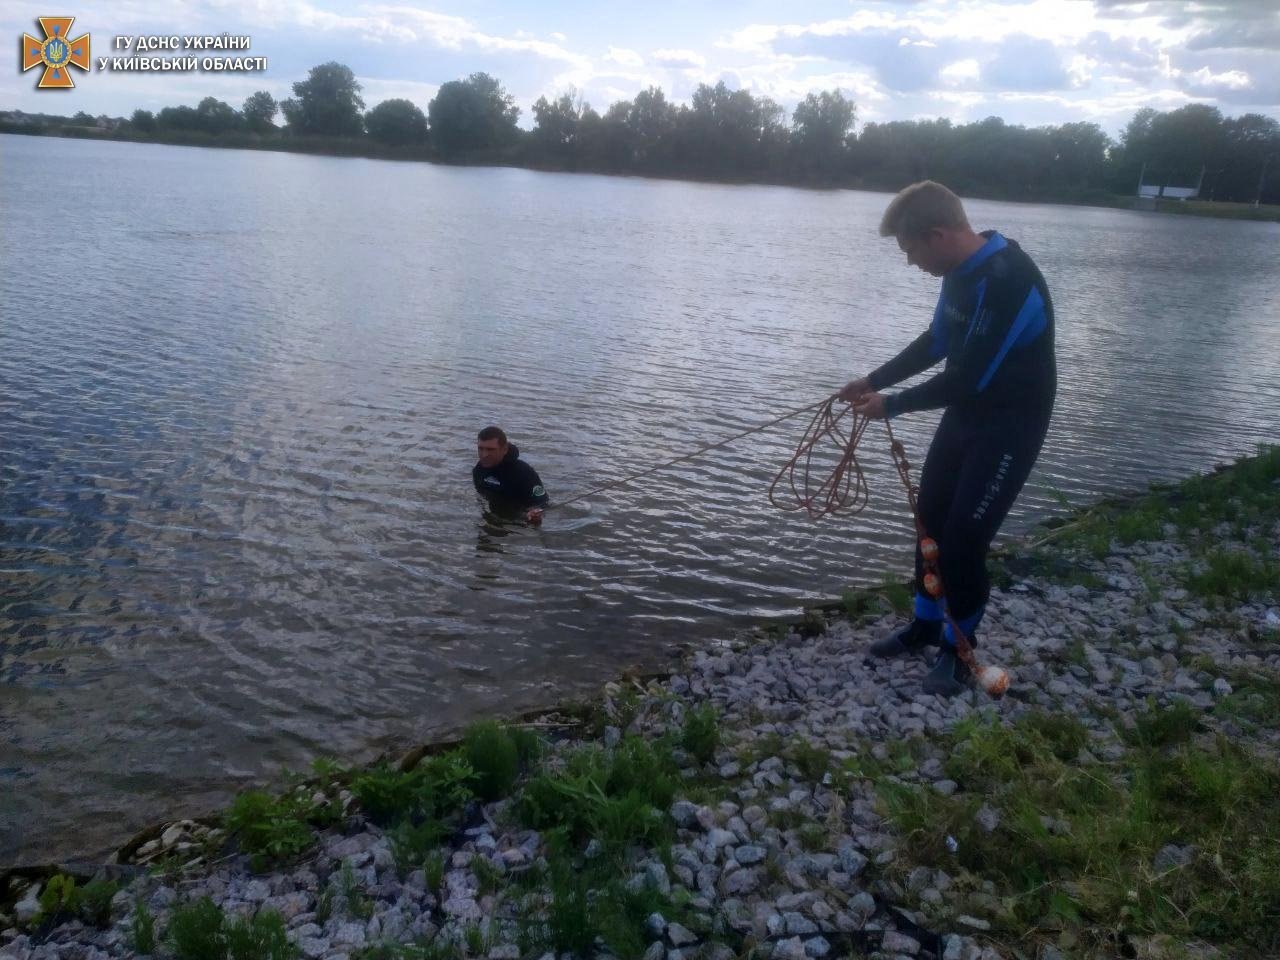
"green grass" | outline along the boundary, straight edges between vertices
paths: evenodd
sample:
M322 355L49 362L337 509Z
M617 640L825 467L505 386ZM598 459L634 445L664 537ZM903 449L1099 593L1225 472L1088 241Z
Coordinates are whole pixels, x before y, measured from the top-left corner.
M208 897L183 905L174 910L167 933L167 942L174 960L292 960L299 956L298 949L289 942L283 918L274 911L260 911L251 917L229 919Z
M442 887L445 870L445 858L442 852L436 851L427 856L423 862L423 868L426 888L434 895L438 895Z
M704 704L686 714L680 736L680 744L701 766L710 763L721 743L718 713L711 704Z
M483 895L495 893L500 889L505 874L503 870L483 855L477 855L472 860L470 866L477 879L479 892Z
M238 794L224 817L225 828L238 838L241 848L250 855L253 869L259 872L272 864L290 861L311 848L317 839L310 820L318 810L301 791L294 790L279 798L266 791L254 789Z
M649 947L651 938L645 928L646 918L657 911L667 919L692 924L687 892L664 896L651 882L632 887L607 861L575 862L572 857L553 854L546 869L525 880L537 893L526 899L520 918L519 946L526 955L535 955L543 951L568 952L580 956L594 955L596 941L602 939L610 954L625 960L639 960Z
M452 832L445 824L436 819L426 819L416 824L406 821L391 829L388 833L393 856L399 872L403 875L424 864L441 843Z
M1187 589L1207 600L1246 601L1276 596L1280 577L1280 564L1239 549L1213 549L1204 555L1204 569L1186 576Z
M485 934L478 925L472 924L465 929L463 938L468 955L472 957L482 957L488 950Z
M411 770L403 771L384 764L372 768L354 777L350 788L371 820L383 827L391 827L404 822L419 823L425 820L434 820L446 823L457 815L474 795L478 775L462 749L425 759ZM492 778L502 776L492 764L487 772L489 783L495 782Z
M1193 711L1183 706L1146 714L1126 736L1126 754L1114 764L1076 762L1080 747L1089 742L1088 734L1072 717L1032 713L1009 726L979 721L960 725L952 736L947 771L963 788L951 798L882 778L877 785L884 806L917 861L954 871L957 863L976 880L995 883L999 908L981 907L1001 938L1024 949L1067 930L1083 946L1103 954L1132 937L1166 934L1185 940L1203 939L1240 958L1271 956L1280 946L1280 828L1273 809L1280 792L1280 767L1224 740L1204 741ZM1195 856L1187 866L1157 873L1153 858L1167 843L1195 847ZM973 817L983 802L999 810L999 825L989 834ZM954 855L948 848L948 835L959 845Z
M365 921L371 919L375 910L375 904L359 885L350 862L344 862L340 871L337 882L338 892L344 902L349 916Z
M1225 677L1232 686L1232 692L1218 703L1215 709L1215 715L1237 721L1247 732L1262 729L1275 730L1280 727L1280 674L1255 669L1229 671Z
M518 803L518 814L525 825L540 830L557 831L569 844L580 845L591 839L598 839L609 856L620 858L631 844L656 845L668 843L672 829L667 812L676 794L678 773L668 740L650 741L627 735L612 752L590 745L576 748L568 754L562 770L537 774L525 787Z
M804 779L813 782L821 782L826 774L831 770L832 765L830 753L825 748L817 747L802 739L796 739L792 743L788 752L788 756L796 766Z
M914 600L913 588L911 584L892 580L886 580L875 587L846 589L841 596L841 604L847 617L852 620L856 620L864 616L889 611L903 616L911 610Z
M173 912L167 931L168 944L176 960L226 960L226 944L223 929L226 919L221 909L214 904L211 899L206 897L178 907Z
M1190 478L1177 485L1154 487L1144 495L1126 499L1103 501L1074 518L1064 519L1050 535L1054 541L1100 558L1108 555L1112 539L1126 545L1136 542L1165 539L1165 525L1172 524L1177 539L1201 554L1217 543L1212 530L1221 523L1231 524L1238 536L1250 526L1266 526L1280 518L1280 502L1276 485L1280 478L1280 446L1261 446L1254 455L1212 473Z
M148 955L155 952L157 943L154 918L146 904L143 900L139 899L135 904L131 919L129 940L133 949L138 953Z
M458 944L452 939L441 935L411 944L381 943L365 947L353 954L353 960L462 960L462 951Z
M473 772L473 787L477 797L486 802L496 800L510 793L519 774L520 756L516 741L507 729L495 721L490 720L476 723L469 727L464 736L463 753Z

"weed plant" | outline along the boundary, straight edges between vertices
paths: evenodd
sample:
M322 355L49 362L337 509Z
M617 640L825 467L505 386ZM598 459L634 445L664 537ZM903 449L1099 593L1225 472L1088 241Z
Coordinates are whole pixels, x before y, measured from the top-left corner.
M172 916L167 933L168 944L175 960L295 960L299 955L298 949L288 941L284 919L274 911L260 911L251 917L228 919L220 908L206 897L176 908Z
M668 844L672 829L667 812L676 793L678 772L668 740L652 742L629 735L611 752L592 745L581 747L569 753L562 771L540 773L525 786L517 810L525 825L540 830L556 831L569 845L580 845L590 839L598 839L609 856L619 860L631 844L658 846Z
M290 861L312 847L316 838L310 819L316 808L299 791L292 791L282 797L276 797L265 790L247 790L238 795L225 815L224 824L228 831L236 835L243 850L250 855L252 868L259 872L271 864Z
M520 756L516 741L508 730L494 720L475 723L465 733L463 744L463 753L473 772L474 793L485 802L496 800L509 794L515 784L519 771Z
M482 895L496 893L500 888L504 874L504 870L482 855L478 855L472 859L470 866L477 879L479 891Z
M708 703L688 712L683 723L680 738L680 746L691 755L700 766L710 763L721 743L718 714L714 707Z
M135 904L130 925L130 939L133 949L140 954L149 955L155 952L157 943L154 918L144 900L139 899Z
M424 875L426 888L434 895L438 895L442 887L445 870L445 859L442 853L437 850L427 856L423 862Z
M65 874L58 874L51 878L39 897L39 910L33 921L33 926L52 925L76 918L93 927L104 928L110 925L111 901L120 888L113 880L94 880L82 887L78 886L75 878Z

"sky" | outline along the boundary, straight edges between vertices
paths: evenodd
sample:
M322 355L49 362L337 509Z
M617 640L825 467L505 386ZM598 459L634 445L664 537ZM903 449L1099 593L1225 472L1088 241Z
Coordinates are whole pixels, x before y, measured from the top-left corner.
M601 110L652 85L661 87L672 101L687 103L699 83L716 83L770 97L790 111L809 92L838 89L857 104L857 123L947 117L962 123L994 116L1029 127L1092 120L1114 137L1141 106L1168 111L1193 101L1217 106L1229 117L1253 111L1280 119L1280 0L1145 0L927 0L871 3L830 0L599 3L594 0L395 0L341 3L324 0L75 0L57 9L6 2L0 20L10 65L0 68L0 110L127 116L134 110L195 103L209 94L238 107L256 89L283 99L312 66L334 59L351 67L362 85L367 108L392 97L408 98L425 111L440 84L481 70L499 79L522 109L521 126L532 126L532 102L567 92ZM113 48L116 35L202 35L224 33L251 37L249 55L268 57L265 73L134 74L96 70L97 57L128 55ZM72 38L88 31L96 67L70 91L37 91L38 68L23 74L19 60L21 34L40 33L37 16L75 16Z

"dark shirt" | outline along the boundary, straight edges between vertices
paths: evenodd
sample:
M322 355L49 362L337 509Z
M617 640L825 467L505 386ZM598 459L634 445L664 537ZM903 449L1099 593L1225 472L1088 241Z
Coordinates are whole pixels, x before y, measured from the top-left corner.
M875 391L894 385L945 359L944 369L928 380L885 399L888 416L940 407L951 407L961 414L1013 411L1047 415L1057 391L1053 308L1045 280L1030 257L1015 242L988 230L984 246L943 278L942 289L930 328L897 356L868 375L870 384Z
M525 461L519 459L519 448L514 444L509 444L507 454L499 464L492 468L484 468L478 462L473 469L473 482L478 492L493 501L504 504L514 504L525 507L544 506L548 503L548 497L537 471Z

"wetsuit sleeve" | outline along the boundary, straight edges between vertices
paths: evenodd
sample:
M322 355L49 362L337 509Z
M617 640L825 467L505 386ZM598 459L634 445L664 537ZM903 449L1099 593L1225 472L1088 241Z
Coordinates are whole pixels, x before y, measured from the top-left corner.
M879 391L903 381L935 364L943 355L937 351L937 339L931 330L927 330L896 356L869 374L868 380L873 390Z
M529 506L544 506L548 503L549 499L538 473L532 466L522 461L517 461L520 465L521 498Z
M961 347L948 364L946 369L923 383L887 398L886 410L890 417L903 413L944 407L964 398L981 393L994 377L1010 350L1027 345L1043 332L1047 323L1045 302L1038 288L1030 282L992 281L988 278L980 282L975 306Z
M473 468L472 474L473 484L478 493L485 494L486 492L482 483L481 474L481 469L478 465Z

